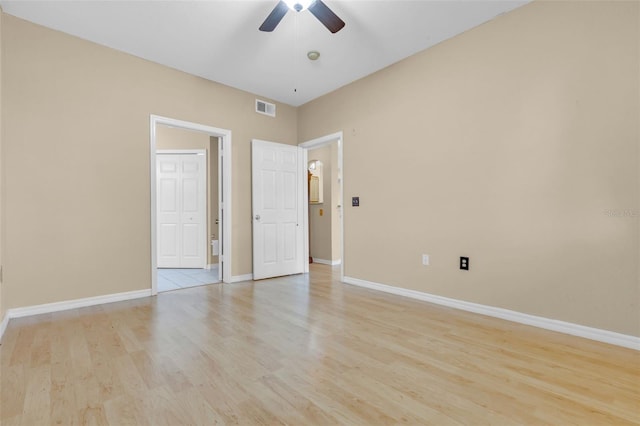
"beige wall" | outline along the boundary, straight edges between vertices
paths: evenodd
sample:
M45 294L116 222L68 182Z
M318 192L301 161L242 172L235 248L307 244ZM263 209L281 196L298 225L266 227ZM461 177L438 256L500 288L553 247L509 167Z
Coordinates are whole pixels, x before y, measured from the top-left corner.
M3 75L3 149L5 189L4 305L9 308L150 288L149 114L155 114L227 129L233 132L233 262L232 273L236 275L251 273L250 140L255 138L293 144L297 143L296 108L278 104L278 118L255 114L255 96L17 19L5 14L2 31Z
M209 136L205 133L161 125L156 128L156 148L159 150L178 149L182 150L197 149L205 150L207 159L207 208L208 212L207 219L207 264L218 263L218 256L212 256L210 240L214 234L217 239L218 231L218 226L214 224L218 216L218 138Z
M640 337L638 257L639 159L639 2L535 2L298 108L299 140L308 140L343 129L345 198L360 195L361 207L345 207L345 272L348 276L613 331ZM458 271L458 256L470 256L470 271ZM422 253L431 254L431 266L421 266ZM385 223L385 235L370 232ZM625 209L636 215L615 215Z

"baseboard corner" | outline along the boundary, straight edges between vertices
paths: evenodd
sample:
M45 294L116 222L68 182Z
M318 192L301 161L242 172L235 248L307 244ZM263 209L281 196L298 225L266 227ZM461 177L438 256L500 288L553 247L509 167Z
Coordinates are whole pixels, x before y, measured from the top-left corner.
M253 280L253 275L251 272L250 274L238 275L232 276L231 283L236 283L240 282L249 281Z
M314 257L313 259L313 263L315 263L333 266L339 265L341 264L341 260L329 260L317 258Z
M8 325L9 319L9 317L7 313L6 312L0 323L0 344L1 344L4 333Z
M523 324L610 344L640 351L640 337L632 336L610 331L528 314L510 310L431 294L423 292L369 281L345 276L343 282L348 284L411 298L453 308Z

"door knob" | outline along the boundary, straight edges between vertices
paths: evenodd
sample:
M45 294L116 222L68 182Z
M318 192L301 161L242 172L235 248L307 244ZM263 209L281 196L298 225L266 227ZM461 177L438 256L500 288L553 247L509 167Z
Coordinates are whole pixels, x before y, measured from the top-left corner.
M260 220L260 215L258 214L256 214L255 217L256 220Z

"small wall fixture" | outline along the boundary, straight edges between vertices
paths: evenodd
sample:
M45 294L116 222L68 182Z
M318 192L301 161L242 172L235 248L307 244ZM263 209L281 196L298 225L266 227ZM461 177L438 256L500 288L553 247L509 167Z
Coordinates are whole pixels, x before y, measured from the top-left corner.
M317 51L309 51L307 54L308 59L314 61L318 59L320 55L321 54Z

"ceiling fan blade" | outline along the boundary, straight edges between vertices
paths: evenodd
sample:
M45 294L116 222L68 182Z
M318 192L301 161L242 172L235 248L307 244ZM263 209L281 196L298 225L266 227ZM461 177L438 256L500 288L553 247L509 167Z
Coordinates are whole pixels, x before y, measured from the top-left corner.
M308 10L332 33L335 33L341 30L345 26L345 22L340 19L330 8L320 0L316 0L309 6Z
M284 1L280 0L279 2L268 16L263 23L259 28L260 31L268 32L272 32L280 22L286 14L289 9L287 5Z

